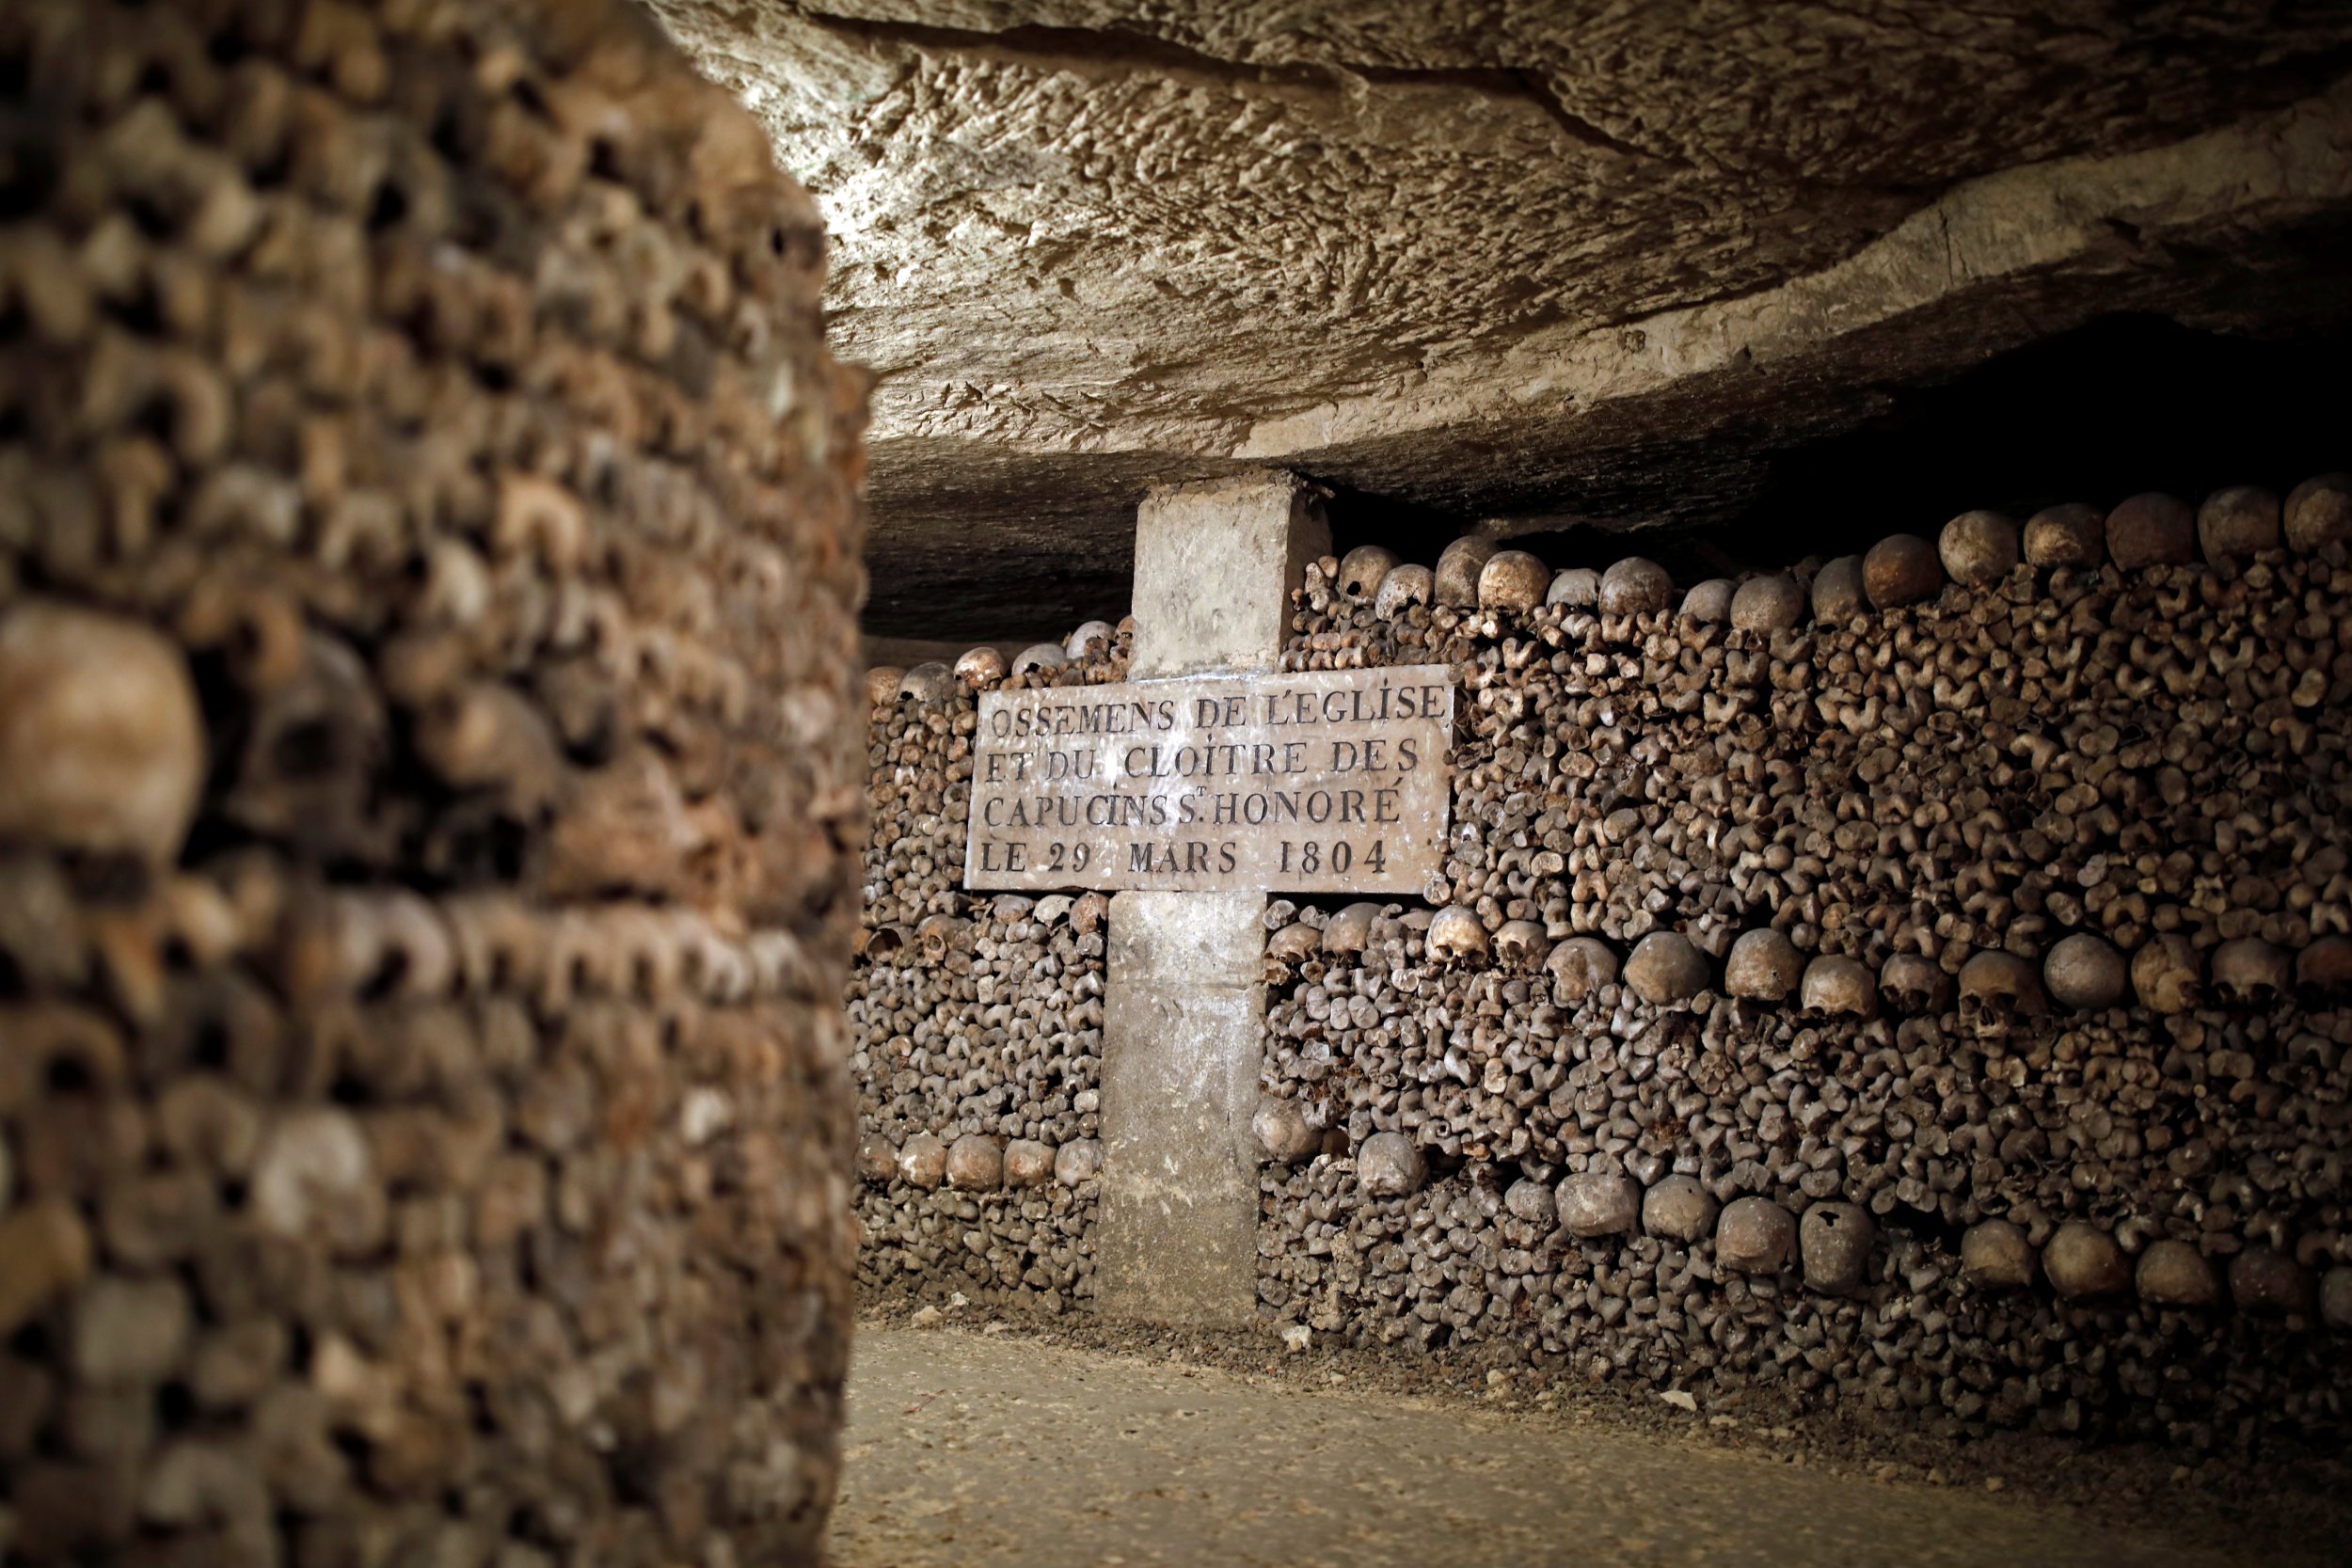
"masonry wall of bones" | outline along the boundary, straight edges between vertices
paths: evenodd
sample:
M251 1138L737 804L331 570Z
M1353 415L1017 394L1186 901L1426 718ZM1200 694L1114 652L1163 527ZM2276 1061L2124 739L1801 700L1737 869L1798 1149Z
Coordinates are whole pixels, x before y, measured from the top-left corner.
M29 0L0 8L0 85L10 194L0 240L0 1549L11 1562L812 1562L834 1489L850 1287L851 1108L837 1010L853 895L861 382L822 350L818 222L747 114L691 72L636 10L607 0L346 4Z
M1979 512L1855 556L1679 592L1647 561L1554 574L1533 555L1465 538L1429 569L1368 546L1310 568L1285 667L1448 662L1465 685L1450 859L1422 904L1269 906L1259 1291L1264 1315L1371 1342L1475 1343L1582 1374L1729 1388L1932 1422L2154 1431L2208 1442L2259 1424L2337 1430L2344 1413L2352 1251L2344 1230L2352 1117L2352 479L2328 475L2294 489L2053 508L2024 522ZM876 671L875 829L861 1043L868 1270L1015 1287L1035 1253L1035 1220L1016 1238L984 1139L1057 1137L1095 1064L1077 1006L1101 972L1008 953L994 920L1039 924L1027 899L974 903L955 891L973 690L1001 677L982 649L957 670ZM961 942L991 990L957 1002ZM1112 660L1023 678L1117 678ZM1006 1026L1058 1009L1066 1034Z
M865 913L847 1005L860 1111L860 1285L953 1291L1058 1311L1092 1299L1092 1230L1099 1196L1099 1102L1106 899L1101 894L977 896L961 892L978 690L1109 684L1126 678L1133 628L1088 622L1061 644L1039 644L1008 662L993 647L976 648L956 664L871 670L868 800L874 827L867 854Z

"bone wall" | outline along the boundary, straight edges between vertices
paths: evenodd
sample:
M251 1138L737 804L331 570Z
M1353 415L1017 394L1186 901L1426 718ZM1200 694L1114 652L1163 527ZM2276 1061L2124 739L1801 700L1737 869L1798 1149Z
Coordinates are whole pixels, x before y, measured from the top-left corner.
M1087 623L1061 644L1038 644L1009 661L993 647L973 648L953 669L943 663L871 670L866 905L847 1003L862 1132L859 1151L860 1286L1062 1310L1093 1298L1092 1230L1099 1199L1100 1072L1106 900L1101 893L1037 897L965 894L961 887L978 689L1115 683L1125 678L1133 626Z
M852 1108L838 1010L855 888L855 633L863 386L823 353L818 216L743 110L692 75L635 11L603 0L390 5L30 1L0 9L10 203L0 228L0 1560L225 1564L814 1562L834 1487L851 1282Z
M2207 1443L2271 1425L2340 1432L2352 1303L2344 1168L2352 1148L2352 480L2333 475L2293 492L2226 491L2195 507L2159 496L2011 520L1983 514L1789 574L1676 590L1648 562L1554 575L1532 556L1461 540L1429 571L1367 549L1317 564L1299 598L1289 668L1445 660L1463 673L1452 856L1422 904L1270 910L1260 1296L1268 1315L1367 1342L1480 1343L1576 1373L1719 1395L1740 1387L1959 1431L1988 1424L2156 1433Z

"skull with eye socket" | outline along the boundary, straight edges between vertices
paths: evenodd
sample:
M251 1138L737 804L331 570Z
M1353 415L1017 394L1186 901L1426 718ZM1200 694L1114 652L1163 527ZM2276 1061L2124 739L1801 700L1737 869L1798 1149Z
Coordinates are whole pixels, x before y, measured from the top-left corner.
M1524 919L1507 922L1493 936L1493 945L1496 956L1506 966L1519 970L1531 970L1542 964L1549 952L1551 944L1543 926L1538 922Z
M1877 1015L1877 996L1872 977L1860 960L1845 956L1822 955L1810 961L1803 977L1800 993L1802 1010L1806 1016L1818 1018L1847 1016L1867 1019Z
M1381 546L1368 545L1351 549L1339 564L1338 588L1343 596L1353 602L1360 603L1375 600L1384 580L1399 562L1393 553Z
M1435 576L1428 567L1415 564L1394 566L1383 576L1375 594L1375 612L1381 620L1396 620L1413 606L1428 606L1436 596Z
M1882 967L1879 979L1881 992L1898 1012L1910 1016L1936 1016L1942 1014L1951 995L1951 979L1934 960L1917 954L1898 954L1889 958Z
M1960 1005L1963 1022L1979 1038L2005 1036L2018 1021L2042 1016L2048 1010L2039 969L2027 959L2003 950L1977 953L1962 967L1959 976Z
M299 662L288 677L255 694L251 724L226 802L228 813L242 826L260 834L286 838L324 858L368 861L389 849L388 828L375 812L378 773L389 753L389 722L367 668L350 648L332 639L315 633L305 638Z
M1475 911L1454 905L1439 911L1432 922L1425 940L1425 949L1432 958L1468 962L1486 958L1489 949L1489 938Z
M2210 975L2217 998L2229 1006L2266 1008L2292 990L2292 966L2287 954L2257 937L2246 937L2224 942L2213 954Z
M942 965L951 954L967 952L970 942L970 922L944 912L926 917L915 929L915 945L918 956L925 964L934 966Z
M1553 979L1556 997L1565 1006L1575 1006L1618 981L1620 966L1615 953L1598 939L1587 936L1572 937L1552 949L1544 966Z
M2133 989L2143 1006L2159 1014L2176 1014L2189 1011L2202 999L2202 979L2195 949L2186 938L2170 932L2149 938L2134 956L2129 969Z

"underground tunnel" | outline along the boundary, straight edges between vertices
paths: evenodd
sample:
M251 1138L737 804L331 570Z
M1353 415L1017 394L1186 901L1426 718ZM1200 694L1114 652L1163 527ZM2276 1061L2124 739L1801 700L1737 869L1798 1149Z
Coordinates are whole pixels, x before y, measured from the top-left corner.
M2352 481L2343 365L2352 347L2352 20L2300 6L1327 5L1256 0L0 0L0 1562L285 1565L806 1564L2333 1563L2352 1497Z

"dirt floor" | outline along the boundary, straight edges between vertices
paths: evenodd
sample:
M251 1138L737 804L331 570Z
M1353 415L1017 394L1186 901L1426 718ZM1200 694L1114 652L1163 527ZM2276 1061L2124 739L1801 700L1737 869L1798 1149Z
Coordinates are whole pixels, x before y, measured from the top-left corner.
M1537 1383L1531 1375L1317 1347L1295 1353L1267 1335L1207 1338L1086 1323L998 1320L976 1309L877 1312L862 1323L853 1363L845 1485L832 1538L838 1568L1145 1568L1267 1564L1289 1568L1537 1568L1546 1564L2193 1564L2341 1562L2346 1491L2343 1456L2278 1453L2231 1462L2024 1436L1960 1446L1845 1433L1827 1423L1781 1425L1682 1401Z

